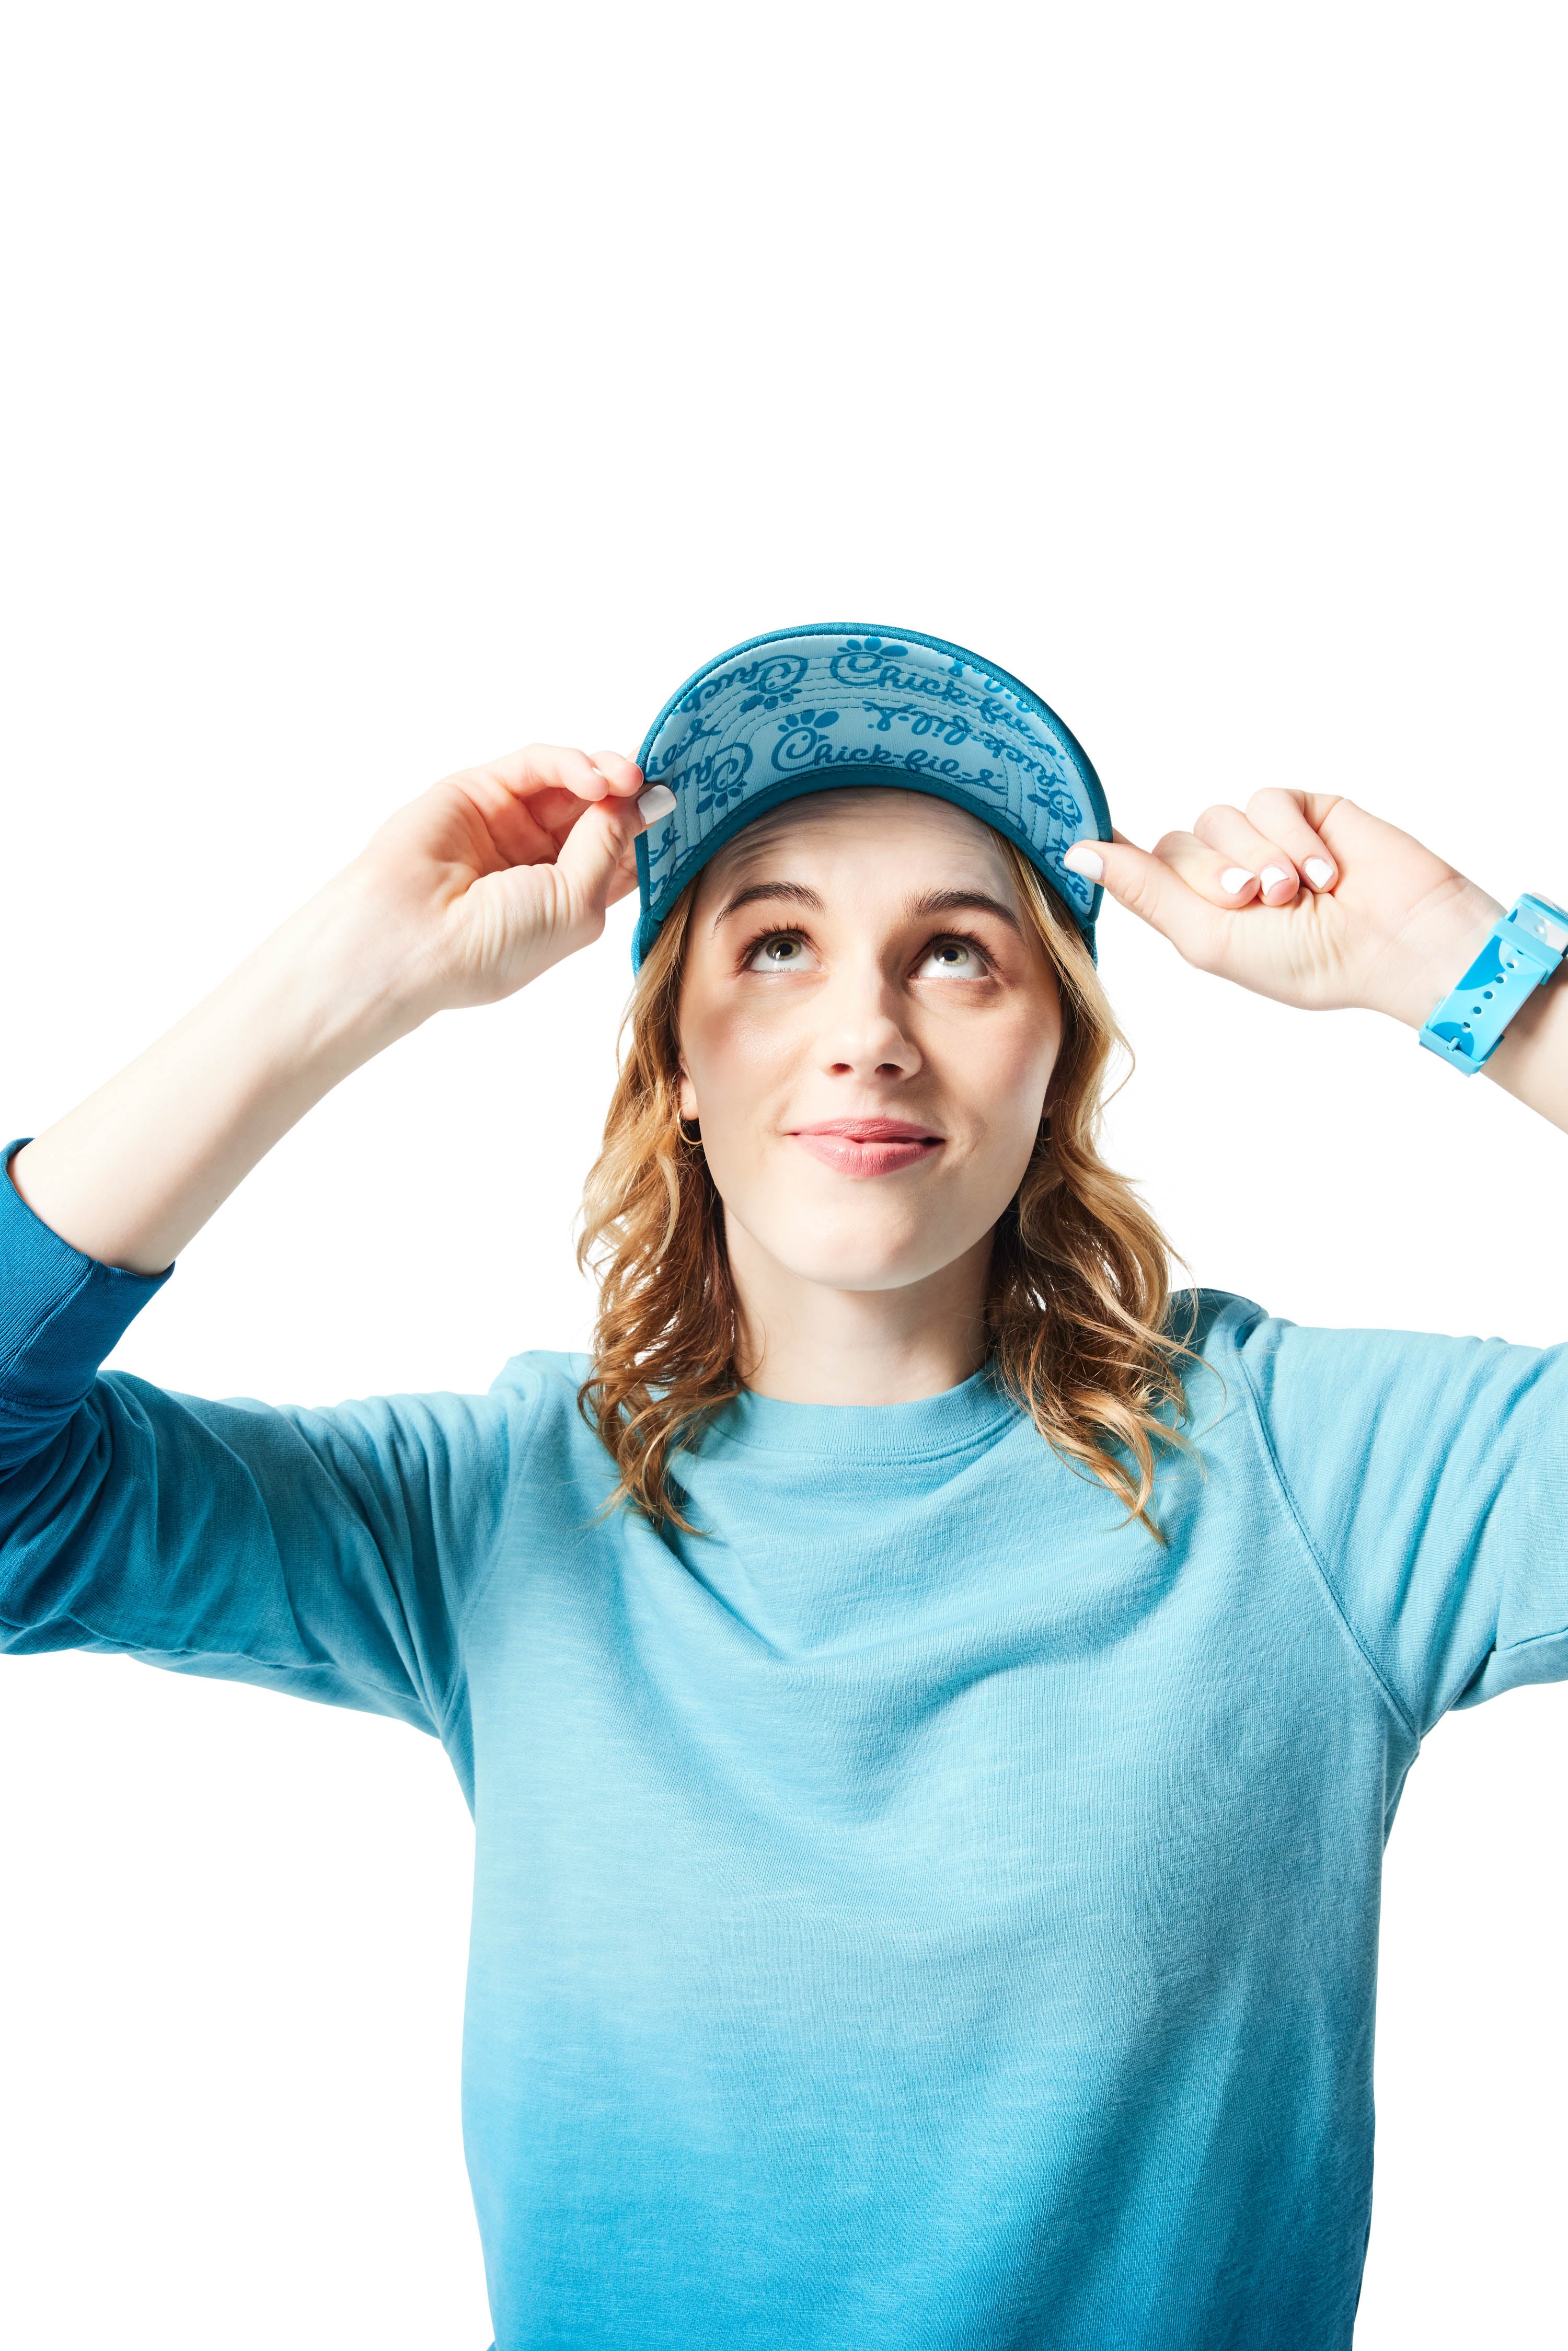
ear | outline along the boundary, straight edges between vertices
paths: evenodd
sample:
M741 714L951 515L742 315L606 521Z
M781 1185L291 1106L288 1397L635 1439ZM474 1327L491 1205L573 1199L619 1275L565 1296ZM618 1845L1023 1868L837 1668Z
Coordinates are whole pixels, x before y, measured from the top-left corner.
M699 1113L695 1089L683 1063L679 1072L678 1099L680 1115L685 1119L698 1120Z

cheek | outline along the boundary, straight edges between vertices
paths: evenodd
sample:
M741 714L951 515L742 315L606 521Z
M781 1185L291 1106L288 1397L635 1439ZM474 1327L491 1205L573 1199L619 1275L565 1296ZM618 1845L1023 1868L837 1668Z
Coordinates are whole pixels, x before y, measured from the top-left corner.
M684 1058L697 1100L705 1134L739 1144L749 1125L764 1117L768 1105L799 1061L800 1043L789 1024L749 1014L744 1008L734 1006L699 1008L681 1024Z
M998 1152L1028 1154L1039 1125L1060 1044L1061 1022L1052 1007L1025 1020L977 1028L951 1055L946 1072L952 1092L971 1113L977 1131Z

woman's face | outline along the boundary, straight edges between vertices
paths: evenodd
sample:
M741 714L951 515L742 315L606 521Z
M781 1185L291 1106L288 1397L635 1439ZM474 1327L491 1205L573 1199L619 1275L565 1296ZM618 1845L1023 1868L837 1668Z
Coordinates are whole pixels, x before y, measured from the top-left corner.
M687 934L679 1009L682 1115L700 1120L703 1149L724 1207L734 1255L737 1228L789 1275L846 1290L892 1290L932 1277L985 1239L1016 1191L1032 1153L1062 1031L1055 975L1021 907L997 836L977 818L930 796L882 786L829 790L789 803L747 828L702 871Z

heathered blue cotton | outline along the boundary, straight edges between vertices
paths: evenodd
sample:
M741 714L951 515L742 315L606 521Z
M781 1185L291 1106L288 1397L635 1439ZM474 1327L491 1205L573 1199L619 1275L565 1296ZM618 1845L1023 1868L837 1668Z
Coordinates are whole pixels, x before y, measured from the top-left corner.
M477 1862L463 2097L497 2351L1000 2351L1349 2345L1370 2211L1375 1964L1384 1840L1421 1735L1447 1708L1568 1671L1568 1351L1411 1333L1299 1329L1243 1299L1206 1290L1192 1404L1203 1465L1168 1457L1159 1477L1163 1550L977 1375L947 1393L900 1406L812 1407L744 1395L678 1472L707 1539L660 1535L625 1512L595 1525L611 1464L574 1406L580 1359L525 1353L481 1395L387 1396L318 1409L194 1398L98 1365L161 1282L98 1265L59 1240L0 1179L0 1615L10 1649L100 1648L397 1717L442 1739L474 1812Z

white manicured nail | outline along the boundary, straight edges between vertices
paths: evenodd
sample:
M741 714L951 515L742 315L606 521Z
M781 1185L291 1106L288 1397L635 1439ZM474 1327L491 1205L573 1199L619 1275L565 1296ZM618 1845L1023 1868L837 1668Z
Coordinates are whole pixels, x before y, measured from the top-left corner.
M672 812L676 805L676 796L668 787L657 782L638 795L637 806L645 821L649 824Z
M1234 894L1244 889L1255 878L1249 871L1238 866L1225 870L1220 878L1221 887L1228 893Z
M1068 870L1096 883L1102 880L1103 873L1103 860L1085 842L1080 841L1072 844L1063 855L1062 863Z
M1326 888L1333 880L1333 867L1322 859L1314 857L1304 860L1303 870L1310 881L1319 889Z
M1286 870L1270 865L1262 869L1260 879L1264 894L1277 883L1286 881L1290 878Z

